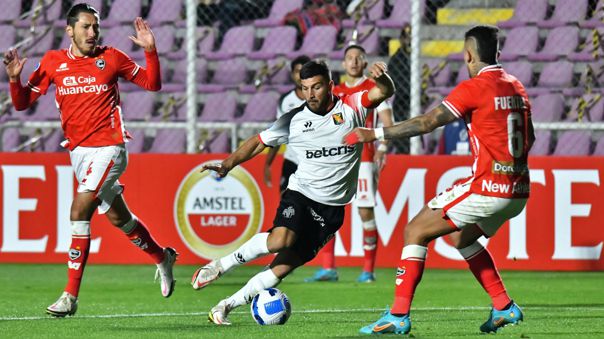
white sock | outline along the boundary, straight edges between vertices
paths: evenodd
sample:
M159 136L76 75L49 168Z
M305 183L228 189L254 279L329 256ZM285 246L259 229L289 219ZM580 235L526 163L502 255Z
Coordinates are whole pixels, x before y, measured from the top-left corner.
M223 269L222 273L226 273L233 267L241 265L265 255L270 254L267 245L267 240L269 235L268 231L263 233L258 233L232 253L219 259L219 262Z
M484 247L477 241L472 244L471 245L464 248L458 250L463 257L467 260L472 258L473 257L477 254L484 250Z
M259 273L250 279L247 284L234 294L226 299L226 302L233 308L250 303L255 295L261 291L268 288L274 287L279 284L281 280L275 275L271 269L269 269Z

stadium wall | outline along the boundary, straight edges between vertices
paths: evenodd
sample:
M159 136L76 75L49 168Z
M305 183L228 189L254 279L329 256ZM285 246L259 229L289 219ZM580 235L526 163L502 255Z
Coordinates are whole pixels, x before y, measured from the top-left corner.
M132 210L148 224L160 244L174 246L180 253L179 264L202 264L215 257L226 254L257 232L270 228L278 203L278 180L281 157L273 168L273 187L269 188L262 181L264 155L253 159L221 181L207 173L199 174L200 163L226 157L218 154L191 155L133 154L122 182L126 186L125 195ZM591 271L604 269L602 250L604 239L604 189L601 184L604 173L604 157L532 157L530 161L532 183L530 200L524 212L502 227L496 236L487 242L500 268L515 270L580 270ZM1 207L0 262L29 263L64 263L70 240L69 208L76 187L66 154L18 154L0 153L0 203ZM402 246L403 227L436 192L443 190L455 180L470 174L471 158L456 156L413 156L391 155L380 179L376 216L381 240L377 264L383 267L394 267L398 262ZM133 264L148 263L147 258L101 216L96 215L92 224L92 250L90 262L108 264ZM348 208L345 223L338 236L336 245L337 265L353 266L362 264L362 232L357 213ZM434 268L466 268L465 264L445 239L431 243L427 266ZM256 263L266 265L270 257Z

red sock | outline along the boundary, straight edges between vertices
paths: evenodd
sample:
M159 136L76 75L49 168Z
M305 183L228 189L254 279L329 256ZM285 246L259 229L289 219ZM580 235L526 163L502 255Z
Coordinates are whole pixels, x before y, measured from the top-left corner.
M164 257L163 248L159 246L152 236L150 234L147 228L144 223L140 220L132 218L136 224L136 225L132 231L126 233L127 236L131 241L133 243L145 252L150 255L154 262L158 264L162 262Z
M76 297L78 296L81 282L84 270L88 257L90 245L90 235L72 235L72 240L68 254L69 258L68 263L68 281L64 290L65 291Z
M323 247L322 252L322 258L323 264L322 264L324 269L335 269L335 237L332 239Z
M493 259L486 247L466 259L470 269L478 281L491 298L492 299L493 307L498 310L502 310L512 301L508 295L502 280L496 267Z
M396 279L395 296L392 308L391 309L391 314L400 315L409 314L410 308L416 288L421 280L423 274L427 248L423 246L415 245L406 245L403 249L401 260L397 269Z
M364 260L363 271L368 272L373 272L375 264L377 249L377 241L378 233L376 228L368 230L369 229L363 229L363 238ZM375 223L373 220L373 224L375 227Z

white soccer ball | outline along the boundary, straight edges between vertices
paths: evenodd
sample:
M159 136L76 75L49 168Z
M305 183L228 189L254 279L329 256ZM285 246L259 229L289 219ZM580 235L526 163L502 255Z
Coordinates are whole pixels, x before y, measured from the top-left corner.
M268 288L258 293L253 299L251 305L251 314L255 321L260 325L281 325L286 323L291 313L291 305L287 296L281 291L275 288Z

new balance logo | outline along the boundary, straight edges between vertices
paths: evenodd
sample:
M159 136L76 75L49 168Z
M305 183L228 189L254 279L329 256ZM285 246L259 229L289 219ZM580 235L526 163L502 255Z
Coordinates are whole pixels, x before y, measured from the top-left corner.
M57 72L66 71L70 69L67 67L67 63L61 63L58 69L56 69Z
M70 269L79 270L81 266L81 263L74 262L70 261L68 261L68 269Z

